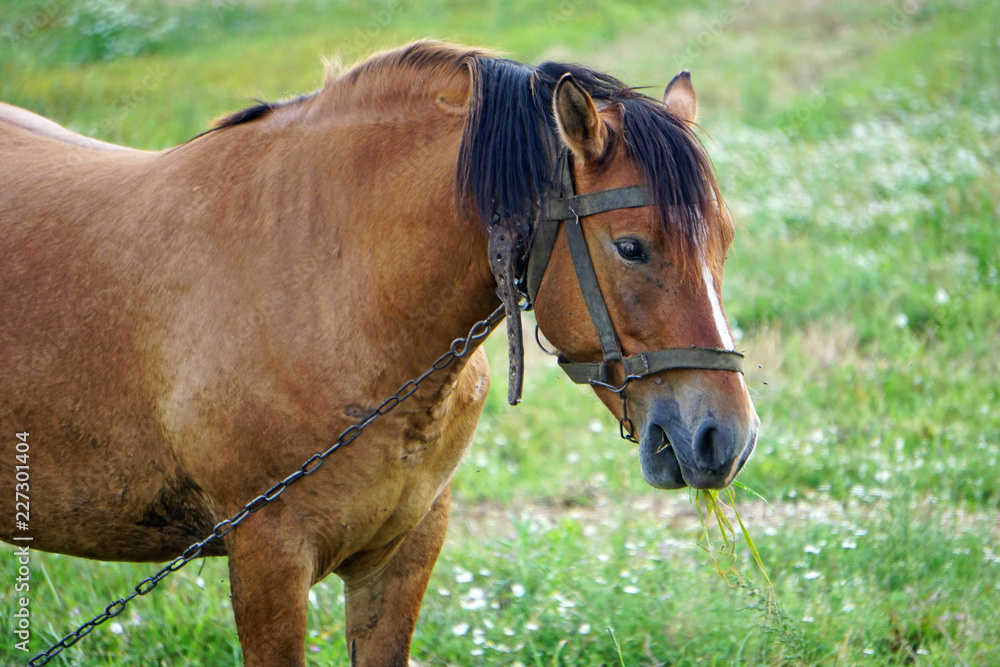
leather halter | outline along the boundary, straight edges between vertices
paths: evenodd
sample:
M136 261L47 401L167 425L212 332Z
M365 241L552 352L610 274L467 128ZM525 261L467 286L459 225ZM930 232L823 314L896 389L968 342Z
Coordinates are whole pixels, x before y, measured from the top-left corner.
M558 177L554 180L552 190L542 203L534 231L524 282L527 311L533 307L556 240L560 223L564 226L571 256L585 301L599 338L603 354L603 361L587 363L572 362L560 355L558 364L575 383L598 385L620 393L630 381L669 369L701 369L743 372L744 354L732 350L698 347L660 349L624 357L598 283L594 267L581 226L581 218L613 210L653 205L644 186L629 186L576 195L574 189L568 149L563 147L557 162ZM621 387L611 385L609 379L609 365L618 361L625 371Z

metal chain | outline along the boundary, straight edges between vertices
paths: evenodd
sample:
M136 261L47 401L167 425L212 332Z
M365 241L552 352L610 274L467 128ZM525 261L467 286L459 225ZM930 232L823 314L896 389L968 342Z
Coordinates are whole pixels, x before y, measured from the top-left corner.
M634 433L635 428L634 423L628 415L627 400L626 389L632 381L642 379L642 375L626 375L620 386L616 386L612 384L592 379L588 380L587 384L593 387L599 387L609 391L620 396L622 403L622 416L619 420L620 437L629 442L636 444L640 444Z
M634 424L628 415L627 404L627 396L625 389L628 385L630 380L628 378L618 393L621 397L622 405L622 416L619 422L621 438L627 441L636 444L640 444L634 434Z
M474 325L467 336L453 341L448 351L443 354L421 375L408 381L364 419L344 430L326 451L313 455L297 470L248 503L236 515L217 524L206 538L189 546L184 552L156 573L144 579L135 586L132 593L109 604L105 610L70 633L48 649L32 658L26 667L41 667L65 649L75 644L98 626L123 612L127 604L136 597L148 594L169 574L182 568L201 554L206 546L228 534L248 517L279 497L290 485L318 470L332 453L354 441L370 424L391 411L416 392L423 381L433 374L447 367L454 361L467 355L475 344L487 337L504 318L505 310L502 304L490 316Z

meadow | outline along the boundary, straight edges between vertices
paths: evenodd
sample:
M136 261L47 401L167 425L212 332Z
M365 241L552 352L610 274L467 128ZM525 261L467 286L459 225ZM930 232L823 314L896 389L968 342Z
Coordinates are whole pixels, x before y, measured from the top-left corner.
M657 492L642 483L636 447L619 439L615 421L588 391L571 384L543 353L529 353L523 405L506 405L506 344L501 334L487 342L495 379L472 450L455 477L452 526L421 611L412 657L421 665L1000 665L1000 213L1000 24L994 0L728 2L453 0L433 5L403 0L231 0L155 2L151 0L0 0L0 100L36 111L86 135L155 150L182 142L253 98L273 99L314 89L322 82L324 57L352 62L377 49L425 36L491 46L525 62L578 61L658 92L680 68L689 68L700 97L702 134L739 231L726 268L723 298L738 346L748 355L747 381L762 421L758 450L739 479L758 495L737 488L737 506L763 558L769 581L755 568L744 540L736 538L737 571L724 580L700 536L698 514L688 492ZM239 665L241 656L229 603L226 563L216 558L189 566L55 661L58 665ZM154 570L148 565L109 564L38 553L32 557L33 651L73 629ZM342 587L331 577L312 589L307 650L309 665L346 664ZM3 546L1 665L26 663L7 628L14 605L12 549Z

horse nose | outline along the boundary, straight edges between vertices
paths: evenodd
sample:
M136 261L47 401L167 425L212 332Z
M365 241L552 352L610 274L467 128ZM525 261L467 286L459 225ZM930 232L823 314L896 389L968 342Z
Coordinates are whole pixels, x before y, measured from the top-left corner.
M679 488L685 485L695 489L723 489L732 482L755 448L759 423L755 413L747 421L736 414L721 417L711 412L704 413L687 426L677 410L676 404L660 403L651 413L642 433L640 448L643 478L655 488Z
M706 419L699 426L694 436L692 444L696 463L703 471L712 475L716 475L731 468L732 460L734 456L733 440L724 433L721 426L713 419Z

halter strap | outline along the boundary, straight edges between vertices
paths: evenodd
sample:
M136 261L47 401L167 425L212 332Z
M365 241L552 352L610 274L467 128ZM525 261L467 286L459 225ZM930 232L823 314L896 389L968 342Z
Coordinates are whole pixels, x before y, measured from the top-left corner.
M547 202L546 218L550 220L567 220L577 217L584 217L613 210L646 206L651 205L646 190L643 186L634 185L610 189L578 195L574 195Z
M691 348L670 348L650 351L622 358L621 362L627 379L637 379L666 370L679 369L699 369L744 372L744 355L738 352L716 348L689 347ZM560 358L558 362L559 366L573 382L580 384L608 384L608 361L585 363L573 363Z
M592 321L597 333L603 353L605 364L610 361L621 360L622 356L619 343L596 276L579 220L572 222L566 222L565 230L576 274Z

